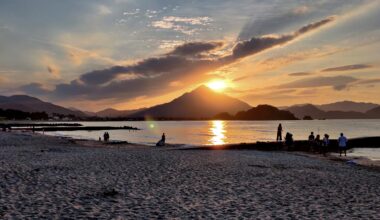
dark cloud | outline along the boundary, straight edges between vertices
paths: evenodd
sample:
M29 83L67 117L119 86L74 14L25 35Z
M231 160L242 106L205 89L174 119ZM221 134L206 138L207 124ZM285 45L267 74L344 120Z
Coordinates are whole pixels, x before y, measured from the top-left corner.
M310 18L310 13L307 13L307 11L303 11L306 13L297 13L297 11L286 12L278 15L275 15L269 18L261 19L256 19L248 22L243 28L238 37L239 41L245 40L249 40L253 36L260 36L269 34L278 33L288 27L295 24Z
M44 87L41 83L29 83L31 84L24 85L19 89L23 91L27 94L44 95L48 94L50 91Z
M216 56L208 53L222 46L221 42L203 42L187 43L177 47L172 51L162 56L145 59L134 64L123 66L115 66L107 69L91 71L82 75L69 83L64 83L56 85L55 90L45 92L59 99L71 98L99 100L97 99L117 98L125 100L142 96L156 96L174 89L168 85L172 82L179 82L185 84L189 84L203 82L216 76L206 73L208 73L224 66L235 62L243 58L288 42L307 32L315 29L333 20L329 18L321 21L309 24L303 27L294 33L278 36L273 36L255 37L247 41L238 42L233 48L229 55L221 56Z
M295 32L294 33L276 36L253 37L249 40L239 42L233 49L232 54L230 58L235 59L239 59L250 55L255 54L267 49L277 46L282 45L291 41L303 34L316 29L324 25L333 21L335 17L329 17L317 22L311 23L302 27Z
M342 90L346 88L349 84L359 81L356 78L348 76L335 76L329 77L320 76L316 77L311 77L298 80L297 80L277 86L277 88L283 89L288 88L304 88L323 87L331 87L336 90Z
M125 73L129 73L130 71L131 70L127 67L119 66L115 66L108 69L101 70L97 70L86 73L81 76L80 75L80 80L88 84L102 84L107 82L111 80L117 76L118 74Z
M314 74L310 72L293 72L295 73L290 73L287 75L292 76L306 76Z
M356 64L354 65L350 65L335 67L329 68L322 70L322 72L326 72L341 71L346 71L357 70L370 68L373 66L366 64Z
M326 18L317 22L312 23L305 26L304 26L297 31L296 31L294 35L297 36L305 33L318 28L326 24L335 20L335 17L329 17L327 18Z
M278 34L295 27L302 23L306 23L319 18L324 17L335 14L345 14L346 12L356 8L368 2L365 0L332 0L328 1L304 1L296 3L297 7L290 10L284 11L278 8L274 9L277 11L271 15L260 17L255 17L251 20L247 21L246 26L245 24L238 36L239 41L245 40L249 40L253 36L260 36L277 33Z
M190 42L192 43L187 43L179 46L175 48L172 52L170 52L171 55L188 56L192 56L197 55L204 52L208 52L216 49L224 45L223 44L222 42Z

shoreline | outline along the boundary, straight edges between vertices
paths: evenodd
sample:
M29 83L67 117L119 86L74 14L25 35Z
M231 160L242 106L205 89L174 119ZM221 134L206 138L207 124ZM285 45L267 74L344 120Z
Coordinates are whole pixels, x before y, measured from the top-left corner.
M176 144L167 144L163 147L158 147L153 145L138 143L134 143L118 140L112 140L107 142L89 139L79 139L70 137L49 135L38 133L32 133L29 131L22 131L21 134L24 133L34 135L50 137L61 139L65 139L72 143L82 147L95 148L124 148L128 147L147 148L153 148L171 150L224 150L246 150L269 151L281 152L290 154L306 156L314 159L336 161L344 163L350 162L351 164L370 168L380 171L380 160L373 160L364 156L351 156L349 155L340 157L336 151L329 151L325 157L319 153L312 152L301 150L288 150L283 148L284 144L276 142L263 142L231 144L215 145L198 145ZM361 138L357 138L350 140L357 144L359 143L358 148L371 148L375 149L380 148L380 137L363 137ZM308 141L295 141L295 145L302 146L308 145ZM379 141L378 147L367 147L372 146ZM357 147L347 149L348 151L357 148ZM337 140L331 140L332 143Z
M380 190L379 183L380 173L376 170L331 160L317 158L305 153L277 151L239 150L189 150L185 152L175 147L153 147L136 144L121 144L109 145L94 141L69 139L39 134L15 132L0 133L0 174L2 178L0 185L0 219L46 218L51 219L74 218L121 219L187 219L194 218L217 219L226 218L231 219L242 218L255 219L282 218L341 219L364 218L368 217L379 218Z

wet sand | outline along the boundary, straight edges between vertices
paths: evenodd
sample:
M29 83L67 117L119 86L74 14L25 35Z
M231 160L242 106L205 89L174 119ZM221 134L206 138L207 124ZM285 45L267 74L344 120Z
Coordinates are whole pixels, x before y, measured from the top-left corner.
M295 218L325 219L380 218L380 172L375 170L338 161L317 158L301 154L281 152L267 152L252 150L231 150L219 151L189 150L183 151L170 148L159 148L134 145L116 145L106 146L100 143L84 141L75 142L71 140L39 135L12 133L0 133L0 219L39 218L52 218L155 219L189 219L193 218L218 219L244 218L248 219Z

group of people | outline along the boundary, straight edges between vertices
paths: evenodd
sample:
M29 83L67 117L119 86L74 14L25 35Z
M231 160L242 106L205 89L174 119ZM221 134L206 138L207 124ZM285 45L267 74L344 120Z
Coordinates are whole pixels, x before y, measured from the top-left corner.
M110 136L108 132L106 132L103 134L103 138L105 142L108 142L110 138ZM99 137L99 139L100 139L100 138Z
M325 155L328 151L328 148L330 143L329 136L328 134L324 134L323 140L318 133L315 137L314 135L314 132L311 132L308 138L309 146L310 150L312 151L321 153Z
M325 156L328 151L328 148L330 144L329 134L324 134L323 139L321 139L321 137L318 133L315 137L313 132L311 132L308 138L309 146L309 150L312 151L321 153ZM343 133L341 133L340 136L337 141L338 142L339 152L339 153L341 157L343 152L346 157L347 145L348 139L345 137ZM285 144L288 148L292 146L293 146L294 142L292 133L287 132L285 136ZM277 134L276 141L278 142L282 142L282 135L283 129L281 124L280 123L277 130Z
M165 133L163 133L161 138L162 139L158 141L156 145L157 146L165 146L166 138ZM103 134L103 138L104 142L108 142L110 138L110 136L108 132L106 132ZM101 137L99 137L99 141L101 141Z
M285 144L289 149L292 145L293 146L294 141L293 138L293 134L292 134L289 132L287 132L285 136ZM283 131L282 124L280 123L277 130L277 134L276 141L278 142L282 142L282 133Z

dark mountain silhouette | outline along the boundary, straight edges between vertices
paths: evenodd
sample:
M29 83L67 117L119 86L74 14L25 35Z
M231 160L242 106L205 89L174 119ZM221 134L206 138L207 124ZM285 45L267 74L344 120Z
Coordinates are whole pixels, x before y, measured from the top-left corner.
M201 86L196 89L177 98L168 103L163 104L159 105L143 110L131 115L130 117L139 118L147 118L152 117L152 118L183 119L208 119L222 112L226 112L233 115L240 111L248 110L251 106L248 104L237 99L233 98L221 93L215 92L207 87L205 86Z
M67 115L73 115L81 117L86 115L83 112L70 110L71 109L66 108L47 102L45 102L37 98L25 95L14 95L9 97L5 96L0 96L0 109L7 109L20 110L20 111L32 113L33 112L45 112L51 115L54 113L58 114Z
M287 110L293 113L297 118L301 119L305 117L305 116L309 116L314 119L362 119L369 118L369 115L366 113L351 111L324 111L320 109L316 106L309 104L305 104L307 105L298 105L287 108Z
M375 108L374 108L366 112L366 115L370 118L380 118L380 106Z
M355 112L359 112L364 113L372 109L380 106L380 105L372 103L359 102L347 101L343 101L339 102L331 103L329 104L317 105L318 108L324 111L336 111Z
M327 111L325 114L324 120L325 119L364 119L369 117L364 113L352 111Z
M96 116L100 117L117 118L122 117L126 117L130 116L130 115L138 112L141 111L145 110L146 108L139 109L133 110L119 110L111 108L108 108L101 111L94 113Z
M237 113L235 117L236 120L294 120L298 119L290 112L285 110L279 110L278 108L268 105L259 105L256 107L254 107L246 111L242 111Z
M294 114L297 118L302 119L306 116L309 116L313 118L314 119L321 119L325 118L325 112L321 110L315 106L311 104L307 104L303 105L296 105L285 109L287 110Z

